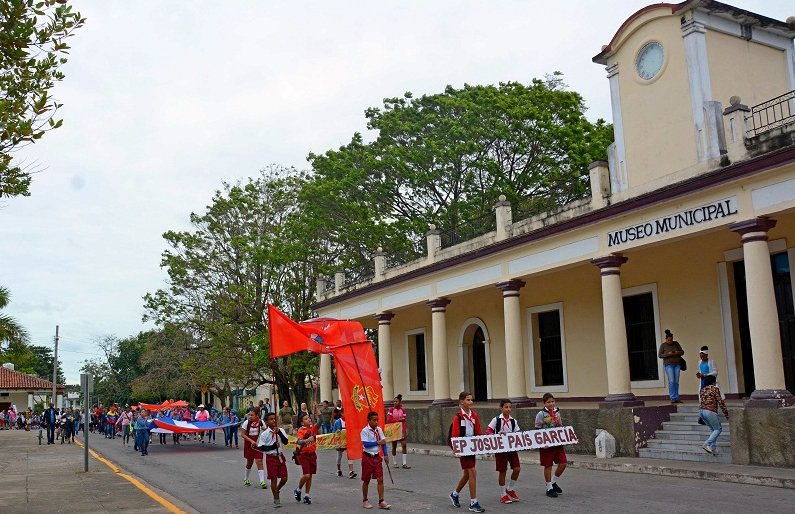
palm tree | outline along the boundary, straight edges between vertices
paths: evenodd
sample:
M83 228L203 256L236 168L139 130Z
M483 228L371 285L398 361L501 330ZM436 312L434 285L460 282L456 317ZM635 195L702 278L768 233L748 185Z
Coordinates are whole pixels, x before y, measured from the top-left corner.
M0 312L0 351L6 345L27 344L28 340L28 333L14 318ZM10 293L6 287L0 285L0 309L6 308L10 300Z

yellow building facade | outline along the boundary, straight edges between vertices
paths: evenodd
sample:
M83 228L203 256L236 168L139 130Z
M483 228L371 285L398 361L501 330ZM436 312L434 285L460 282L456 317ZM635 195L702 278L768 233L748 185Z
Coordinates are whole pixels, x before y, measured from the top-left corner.
M385 399L402 392L404 399L449 406L462 390L471 391L478 402L509 398L522 405L550 391L561 401L589 401L604 407L641 405L646 400L668 398L665 374L657 354L665 328L672 330L692 369L682 373L680 391L684 398L695 398L700 384L695 377L700 346L709 346L722 390L730 397L747 398L756 406L792 405L795 388L795 310L793 306L795 242L795 18L783 23L718 2L691 1L678 4L653 4L630 16L592 61L606 68L612 103L615 141L608 150L609 161L591 165L591 196L536 218L513 220L511 205L503 201L494 206L497 230L454 246L442 247L438 229L430 227L427 257L398 267L387 267L385 255L375 253L375 277L349 285L341 272L333 282L319 279L316 309L319 316L357 320L378 331L378 353ZM321 356L321 398L331 398L331 366L327 356Z

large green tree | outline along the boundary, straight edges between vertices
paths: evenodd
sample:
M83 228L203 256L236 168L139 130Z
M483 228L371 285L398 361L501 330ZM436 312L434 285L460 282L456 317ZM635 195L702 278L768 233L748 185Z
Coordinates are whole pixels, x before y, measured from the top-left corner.
M317 253L293 222L297 215L295 201L304 180L296 170L271 167L259 177L236 185L226 184L215 195L204 214L191 214L192 231L167 232L164 236L169 246L160 265L168 272L168 287L145 296L146 317L162 327L174 325L194 339L187 356L193 361L194 378L217 395L226 397L233 385L255 386L266 383L276 383L284 396L292 389L298 398L303 399L306 376L316 369L316 357L308 355L298 355L272 361L269 357L267 321L267 304L272 302L299 320L310 315L317 267L311 256Z
M422 250L422 237L432 223L448 234L457 232L467 239L493 229L493 207L502 194L513 203L519 216L534 215L588 195L588 164L606 157L606 150L612 139L612 127L601 119L593 123L584 116L585 107L581 95L566 88L559 73L524 84L513 82L482 86L447 87L444 92L415 98L411 93L385 100L382 108L367 109L368 128L377 132L371 144L356 133L350 144L323 154L309 154L314 173L302 196L302 209L317 223L324 225L333 249L339 248L343 267L366 267L374 250L380 245L388 254L404 260Z
M69 47L65 40L84 24L85 19L64 0L2 0L0 4L0 197L28 196L31 179L31 171L13 163L13 151L23 145L38 141L46 131L60 127L63 120L55 118L55 113L61 105L50 96L55 83L63 80L64 75L60 68L66 63Z
M488 213L502 193L515 203L528 197L548 199L550 205L562 205L588 193L587 166L595 160L605 158L607 147L612 140L612 128L601 120L591 124L584 116L585 107L581 95L567 89L558 73L525 85L517 82L481 86L447 87L444 93L415 98L409 92L401 98L386 99L382 109L368 109L369 128L379 131L373 147L378 157L382 194L378 197L389 214L407 218L421 218L447 225L457 223L461 218Z
M355 134L349 144L321 155L310 154L309 158L314 171L300 190L299 198L301 207L292 220L291 226L297 227L297 239L307 238L316 241L315 252L325 266L345 269L354 276L348 277L354 279L372 274L372 254L379 246L388 255L397 256L403 260L410 260L418 256L424 242L418 243L418 234L427 228L426 219L413 219L403 216L393 216L394 212L380 199L387 195L377 149L373 144L364 144L361 134Z

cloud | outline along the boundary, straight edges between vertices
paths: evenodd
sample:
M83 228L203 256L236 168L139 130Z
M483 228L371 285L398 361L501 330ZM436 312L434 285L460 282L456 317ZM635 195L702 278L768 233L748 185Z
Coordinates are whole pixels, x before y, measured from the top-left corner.
M66 308L64 304L54 304L48 300L37 303L25 302L15 302L15 312L25 315L33 313L42 313L48 315L52 315L60 312L64 312Z

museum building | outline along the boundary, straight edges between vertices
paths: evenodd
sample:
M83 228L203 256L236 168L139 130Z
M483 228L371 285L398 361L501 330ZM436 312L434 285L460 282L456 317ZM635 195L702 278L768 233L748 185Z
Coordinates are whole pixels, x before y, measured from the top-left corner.
M590 169L591 196L542 215L515 220L511 204L502 200L495 207L495 231L446 247L435 226L427 234L427 256L392 268L381 252L374 254L375 276L349 284L341 271L331 280L319 279L316 311L320 316L356 320L378 331L378 355L385 399L402 392L404 399L451 406L461 390L472 391L477 402L510 398L521 406L539 401L544 392L553 392L559 401L591 402L594 408L633 407L668 398L663 364L657 353L666 328L682 346L691 369L681 374L681 397L695 401L700 383L695 377L700 346L707 345L719 372L718 383L728 398L746 398L752 406L784 407L792 404L795 387L795 310L793 306L793 265L795 251L795 18L779 21L719 2L703 0L650 5L631 15L592 60L606 70L612 105L614 143L608 148L609 162L594 162ZM326 354L321 357L321 398L331 398L331 363Z

